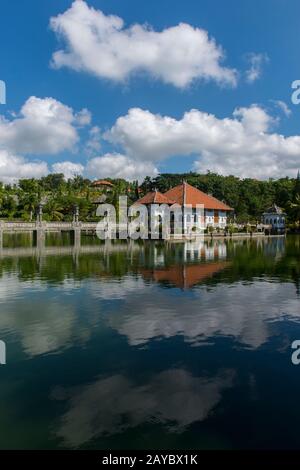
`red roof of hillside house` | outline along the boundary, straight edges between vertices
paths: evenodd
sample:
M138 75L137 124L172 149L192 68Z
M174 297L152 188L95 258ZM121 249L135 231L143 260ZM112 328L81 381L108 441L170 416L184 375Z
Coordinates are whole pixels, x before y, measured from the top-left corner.
M92 183L92 186L104 186L113 187L113 184L110 182L106 180L97 180Z
M173 199L177 203L182 206L185 204L192 205L192 207L196 207L197 204L203 204L205 209L217 210L228 211L232 211L233 209L224 203L213 197L201 191L196 188L185 182L171 189L164 194L165 197Z
M165 204L172 205L176 202L174 200L169 198L165 195L161 193L158 191L154 191L148 193L143 197L134 203L137 204L146 204L144 205L151 204Z
M129 187L128 186L127 192L132 193L130 192L135 192L136 190L137 189L132 189ZM137 191L139 194L143 191L142 190L141 188L138 188Z

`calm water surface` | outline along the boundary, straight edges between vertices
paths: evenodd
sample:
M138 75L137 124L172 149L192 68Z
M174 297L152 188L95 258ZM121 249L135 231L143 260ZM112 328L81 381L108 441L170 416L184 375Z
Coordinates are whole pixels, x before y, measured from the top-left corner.
M104 244L88 237L83 237L81 251L74 251L65 237L48 236L45 249L34 249L29 235L13 236L6 235L0 257L0 338L7 344L7 365L0 367L0 448L111 448L207 449L228 448L300 448L300 368L291 364L291 343L300 337L300 237L167 245L151 242L138 244L117 242Z

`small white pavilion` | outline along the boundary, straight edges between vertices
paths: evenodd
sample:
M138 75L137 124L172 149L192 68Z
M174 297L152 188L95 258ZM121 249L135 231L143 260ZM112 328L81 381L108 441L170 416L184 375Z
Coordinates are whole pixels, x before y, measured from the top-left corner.
M273 206L269 208L263 213L262 217L262 221L264 225L269 225L271 228L271 232L274 233L278 234L285 233L286 215L282 209L275 204L273 204Z

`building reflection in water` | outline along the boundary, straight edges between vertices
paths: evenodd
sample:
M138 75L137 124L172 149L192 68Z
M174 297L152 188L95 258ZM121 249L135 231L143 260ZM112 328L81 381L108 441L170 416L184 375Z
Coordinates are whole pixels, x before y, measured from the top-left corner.
M294 418L298 397L295 369L289 374L291 338L300 330L299 296L295 288L299 279L299 244L296 239L275 238L266 240L250 240L194 242L173 244L150 243L108 243L95 246L83 245L79 251L67 246L48 247L36 255L32 248L4 248L0 254L1 273L0 294L0 337L7 342L11 367L3 370L3 411L1 417L3 424L6 418L18 435L25 434L22 443L27 442L28 429L33 429L34 439L37 435L52 436L56 444L64 447L95 446L110 448L119 443L130 445L133 436L151 436L151 441L167 448L170 442L178 442L184 447L184 436L194 437L195 449L201 440L198 436L213 429L223 438L227 436L227 424L241 416L243 430L246 419L250 427L255 424L255 434L268 405L271 412L264 417L266 423L282 403L282 384L295 393L289 411ZM243 417L251 399L254 404L255 422L253 416ZM45 411L43 415L31 413L33 402ZM272 401L276 387L280 391L272 409ZM240 422L236 421L236 439L238 439ZM48 445L45 437L40 447Z
M191 242L169 245L149 242L144 244L129 243L121 244L107 243L100 246L82 246L81 253L74 263L66 262L70 247L47 247L40 263L22 264L21 259L27 252L27 248L13 249L3 249L2 260L13 258L13 262L3 266L0 288L0 302L3 311L0 320L0 329L20 339L24 353L30 356L46 354L52 351L63 351L79 339L87 342L94 328L103 321L120 334L126 336L130 345L142 345L156 338L182 335L187 342L197 344L220 335L233 336L243 344L256 348L268 340L272 330L271 320L282 318L283 314L298 321L300 316L297 297L293 283L299 283L296 258L289 256L289 265L283 265L283 278L286 282L274 282L274 265L279 266L285 253L285 238L275 238L267 240L238 240L231 243L219 241L209 242ZM254 250L246 259L247 263L265 258L270 264L271 277L264 277L264 282L257 281L260 271L255 271L255 280L247 272L247 285L242 280L240 271L234 272L240 250L244 257L250 249ZM47 283L52 284L52 274L59 275L53 297L49 297ZM84 318L79 312L79 304L75 296L78 292L84 300ZM172 287L183 290L182 295L174 295ZM287 279L287 267L292 273ZM81 284L83 279L88 279L85 285ZM161 289L165 284L171 289ZM17 258L12 257L15 249ZM265 263L261 269L267 270ZM60 306L60 297L64 299Z
M166 253L155 246L153 248L153 269L147 269L141 268L140 271L144 278L156 282L167 282L176 287L184 289L188 289L199 283L211 277L215 274L229 266L231 262L221 261L226 259L227 251L225 243L220 243L210 246L203 242L186 242L181 246L183 253L182 261L170 266L166 266ZM215 260L219 261L213 262Z

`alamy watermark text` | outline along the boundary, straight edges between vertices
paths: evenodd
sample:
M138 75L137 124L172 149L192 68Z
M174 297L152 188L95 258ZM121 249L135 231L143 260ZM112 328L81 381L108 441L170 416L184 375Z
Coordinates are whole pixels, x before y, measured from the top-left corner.
M4 81L2 80L0 80L0 104L5 105L6 103L6 85Z

